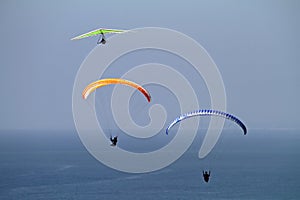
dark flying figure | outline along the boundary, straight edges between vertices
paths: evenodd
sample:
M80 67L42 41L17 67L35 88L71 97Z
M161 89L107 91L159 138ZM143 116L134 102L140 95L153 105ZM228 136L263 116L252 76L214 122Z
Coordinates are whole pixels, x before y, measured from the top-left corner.
M105 33L101 33L101 34L97 42L97 44L105 44L106 42L106 40L104 34Z
M112 142L111 146L116 146L118 139L117 140L118 136L115 136L113 139L112 136L110 136L110 141Z
M210 174L210 170L209 172L205 171L205 173L203 170L203 177L205 182L208 182L209 180Z

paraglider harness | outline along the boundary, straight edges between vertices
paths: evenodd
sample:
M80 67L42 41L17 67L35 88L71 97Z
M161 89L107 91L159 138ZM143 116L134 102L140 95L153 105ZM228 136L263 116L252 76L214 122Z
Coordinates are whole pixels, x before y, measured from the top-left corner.
M208 182L209 180L210 174L210 170L209 172L205 171L205 173L203 170L203 177L205 182Z
M110 141L112 142L111 146L116 146L117 142L118 135L117 137L116 135L113 139L112 136L110 136Z

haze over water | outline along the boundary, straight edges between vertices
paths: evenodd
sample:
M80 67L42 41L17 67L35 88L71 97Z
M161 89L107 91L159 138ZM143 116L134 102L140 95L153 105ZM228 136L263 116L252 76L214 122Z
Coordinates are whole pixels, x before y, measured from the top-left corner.
M198 150L201 144L202 136L198 136L188 151L178 160L166 168L155 172L143 174L129 174L116 171L105 166L96 160L85 150L76 133L72 132L47 132L42 134L38 131L28 132L1 132L0 146L1 150L0 157L0 199L124 199L232 199L300 199L299 187L300 167L300 140L299 131L287 130L252 130L247 136L237 135L237 131L224 130L220 140L210 155L202 160L198 160ZM202 170L210 169L212 173L210 183L204 183L202 176Z

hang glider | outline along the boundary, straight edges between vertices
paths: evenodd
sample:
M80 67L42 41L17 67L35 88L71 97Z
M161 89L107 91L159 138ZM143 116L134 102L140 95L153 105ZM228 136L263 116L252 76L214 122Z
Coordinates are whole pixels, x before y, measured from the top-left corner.
M104 44L106 43L105 34L116 33L121 33L126 32L126 30L110 29L98 29L91 31L75 37L70 40L77 40L93 36L97 36L100 35L99 40L98 38L97 44Z

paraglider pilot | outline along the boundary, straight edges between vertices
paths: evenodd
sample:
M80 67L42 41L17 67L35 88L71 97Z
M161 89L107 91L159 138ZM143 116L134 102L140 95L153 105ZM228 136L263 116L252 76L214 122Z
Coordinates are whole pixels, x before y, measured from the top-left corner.
M210 174L210 170L209 172L205 171L205 173L203 170L203 177L205 182L208 182L209 180Z
M112 136L110 136L110 141L112 142L111 146L116 146L117 142L118 135L117 137L116 135L113 139Z

